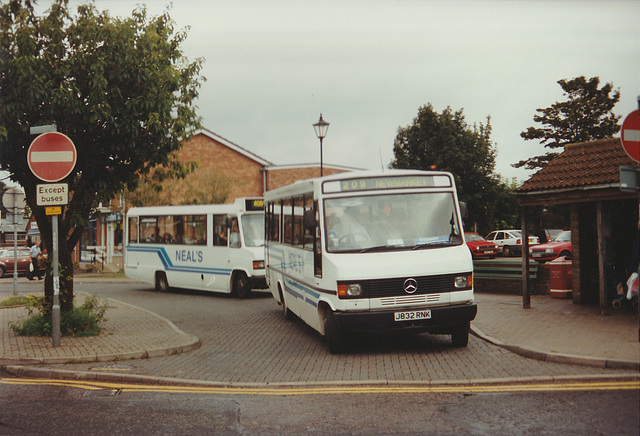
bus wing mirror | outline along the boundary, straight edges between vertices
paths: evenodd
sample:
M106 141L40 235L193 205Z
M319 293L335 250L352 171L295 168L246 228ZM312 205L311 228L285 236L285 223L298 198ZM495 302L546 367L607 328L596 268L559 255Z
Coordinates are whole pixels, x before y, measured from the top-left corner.
M462 218L466 218L468 215L468 211L466 202L460 201L459 204L461 214Z
M316 216L315 218L315 213L312 209L308 209L304 211L304 224L306 228L311 229L315 228L317 225Z

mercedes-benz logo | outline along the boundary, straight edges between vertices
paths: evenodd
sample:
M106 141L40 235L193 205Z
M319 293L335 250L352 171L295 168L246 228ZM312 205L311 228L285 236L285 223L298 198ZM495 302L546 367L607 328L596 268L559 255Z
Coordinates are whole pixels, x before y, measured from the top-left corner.
M414 278L409 278L404 281L404 289L406 293L411 294L415 293L417 290L417 282Z

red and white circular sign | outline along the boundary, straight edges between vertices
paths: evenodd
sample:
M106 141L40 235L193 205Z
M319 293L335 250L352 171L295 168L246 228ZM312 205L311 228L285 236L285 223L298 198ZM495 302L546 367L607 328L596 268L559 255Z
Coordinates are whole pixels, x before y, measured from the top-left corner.
M621 134L621 140L623 148L629 157L637 162L640 162L640 110L635 110L626 117L622 125Z
M75 166L77 159L77 153L76 148L71 139L62 133L54 132L48 132L40 135L34 139L29 148L27 156L28 165L35 176L46 182L56 182L63 179L70 174Z

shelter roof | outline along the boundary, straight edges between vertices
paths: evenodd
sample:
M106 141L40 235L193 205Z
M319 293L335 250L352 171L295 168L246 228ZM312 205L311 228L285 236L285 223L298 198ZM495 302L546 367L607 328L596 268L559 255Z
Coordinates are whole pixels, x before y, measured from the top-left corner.
M635 162L627 155L622 146L619 138L609 138L593 141L566 145L564 150L546 166L532 176L521 186L517 188L516 193L521 204L529 202L525 198L536 196L553 197L553 201L549 204L561 202L563 195L567 199L577 200L577 196L584 197L579 201L590 201L585 192L591 194L596 191L610 191L614 193L620 192L620 166L638 166Z

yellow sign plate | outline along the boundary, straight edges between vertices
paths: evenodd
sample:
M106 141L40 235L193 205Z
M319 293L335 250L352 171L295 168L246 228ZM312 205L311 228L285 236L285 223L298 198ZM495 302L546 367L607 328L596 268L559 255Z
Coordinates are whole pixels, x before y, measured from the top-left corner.
M61 215L61 206L51 206L45 208L46 215Z

